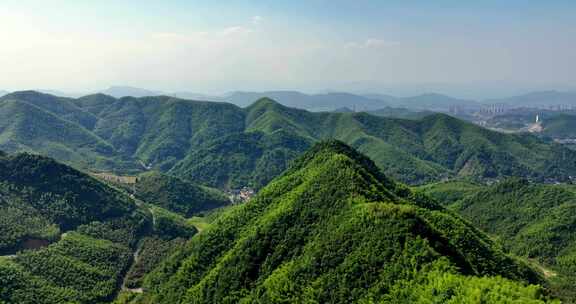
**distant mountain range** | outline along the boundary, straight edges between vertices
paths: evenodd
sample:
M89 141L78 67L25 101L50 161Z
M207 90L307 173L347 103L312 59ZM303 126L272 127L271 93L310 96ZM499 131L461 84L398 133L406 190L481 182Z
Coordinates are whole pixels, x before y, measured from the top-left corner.
M248 106L256 100L266 97L277 101L286 106L315 111L330 111L344 106L356 111L361 111L378 109L388 105L387 103L380 100L348 93L334 93L316 94L310 95L295 91L269 91L267 92L234 92L223 97L223 100L240 106Z
M99 92L104 94L119 98L127 96L138 97L166 95L186 99L213 101L222 101L232 103L242 107L248 106L255 100L266 97L273 99L286 106L315 111L332 111L343 108L347 108L353 111L373 111L388 107L395 107L413 110L421 110L446 112L453 108L461 110L479 110L483 105L498 103L505 104L511 107L544 107L566 105L576 105L576 92L545 91L528 93L528 94L510 97L477 101L473 100L456 98L446 95L435 93L429 93L406 97L400 97L383 94L357 94L342 92L338 92L318 94L307 94L296 91L275 91L253 92L236 91L220 96L180 91L182 92L169 93L158 91L153 91L131 87L115 86Z
M133 97L139 97L154 96L167 95L166 93L159 91L153 91L139 88L124 86L112 86L107 89L97 92L107 95L118 98L130 96Z
M520 107L547 107L552 106L567 105L576 106L576 92L543 91L538 92L534 92L522 95L505 98L487 100L483 103L499 103L506 104L511 106Z
M244 186L261 187L283 171L291 161L316 142L328 138L335 138L344 141L370 156L383 171L395 178L408 183L420 183L452 177L497 178L504 176L520 176L538 179L566 180L571 176L576 176L576 152L530 135L497 133L443 114L434 114L406 119L383 117L362 113L311 112L285 106L265 97L243 109L230 103L192 101L166 96L136 98L132 97L116 98L101 94L91 95L76 99L61 97L30 91L12 93L0 99L0 148L9 152L30 151L50 156L62 161L87 169L127 172L138 172L151 167L185 179L220 188L235 188Z
M221 95L210 95L186 91L166 92L127 86L112 86L103 90L87 94L73 93L51 90L36 90L43 93L64 97L77 98L90 94L99 93L117 98L128 97L169 96L184 99L223 102L228 102L243 107L250 105L253 101L265 97L273 99L286 106L314 111L339 111L345 108L351 111L376 111L387 107L392 108L402 108L410 110L444 112L465 110L470 111L479 110L482 106L492 104L504 104L514 108L525 107L576 106L576 92L544 91L530 93L523 95L477 101L475 100L455 98L450 96L436 93L427 93L415 96L401 97L383 94L360 94L341 92L336 92L317 94L308 94L297 91L268 91L258 92L236 91ZM0 90L0 97L9 92Z

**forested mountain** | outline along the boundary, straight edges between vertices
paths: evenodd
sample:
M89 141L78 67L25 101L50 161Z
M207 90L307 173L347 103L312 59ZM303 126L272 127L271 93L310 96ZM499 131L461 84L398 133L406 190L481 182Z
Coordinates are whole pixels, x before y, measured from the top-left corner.
M126 195L83 173L48 158L27 154L9 155L0 152L0 255L0 297L0 303L38 304L43 303L99 303L113 300L122 285L138 281L159 262L141 257L165 255L183 242L181 238L188 238L196 233L196 229L185 222L183 218L157 207L140 205Z
M218 190L194 184L178 178L156 172L147 172L138 176L138 181L135 186L136 190L136 197L143 201L159 206L171 211L182 215L188 217L203 211L207 211L230 204L230 199Z
M576 229L576 188L570 185L552 185L534 184L522 179L512 178L491 186L485 186L462 183L445 183L423 187L424 191L440 200L469 220L476 226L497 237L506 248L515 254L526 258L535 260L547 267L546 274L552 281L555 290L558 295L565 297L566 303L574 303L576 299L576 237L574 233Z
M542 277L523 263L503 253L488 237L442 207L384 176L373 162L341 142L331 141L318 144L295 162L291 168L264 188L253 200L222 215L211 227L195 237L184 247L165 261L144 280L146 292L131 299L131 303L384 303L390 302L463 303L473 298L478 302L493 303L546 303L546 294L542 288L527 283L543 283Z
M286 168L290 162L317 141L328 138L335 138L350 144L373 159L387 174L404 182L421 183L453 176L468 176L480 178L497 178L503 176L521 176L536 179L568 180L569 176L576 176L576 152L529 135L510 135L490 131L443 114L432 114L418 120L395 119L360 113L315 113L287 107L265 97L244 109L227 103L189 101L166 96L137 98L127 97L119 99L100 94L75 99L61 98L34 92L17 92L0 99L0 148L9 151L29 151L44 154L87 169L128 172L152 168L213 187L235 188L244 186L261 187Z

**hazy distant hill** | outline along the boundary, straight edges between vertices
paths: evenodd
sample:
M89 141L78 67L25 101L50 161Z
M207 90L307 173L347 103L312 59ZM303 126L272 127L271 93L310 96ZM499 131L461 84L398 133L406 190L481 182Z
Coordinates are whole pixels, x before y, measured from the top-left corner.
M518 107L547 107L552 106L567 105L576 106L576 92L545 91L541 91L539 92L534 92L523 95L515 96L507 98L495 99L485 101L484 103L502 103L512 105Z
M268 92L233 92L223 98L226 101L243 107L252 104L254 101L265 97L273 99L286 106L315 111L327 111L334 110L338 108L346 107L358 111L371 110L381 108L388 104L379 100L365 97L348 93L331 93L310 95L295 91L270 91Z
M445 95L434 93L429 93L420 95L408 97L395 97L387 95L373 94L367 96L372 98L379 99L395 107L398 107L411 109L435 111L448 111L452 107L459 107L463 109L475 109L481 107L476 101L463 99L458 99Z
M317 145L295 162L293 166L273 181L249 202L222 215L211 227L194 238L181 250L171 256L145 279L146 293L136 296L134 303L435 303L466 303L470 299L480 302L492 303L491 298L504 302L545 303L547 298L542 288L525 284L543 282L539 274L521 262L501 251L488 236L423 196L417 196L404 186L393 182L381 173L372 161L342 143L332 141Z
M465 108L478 108L481 106L476 102L471 100L459 99L455 98L445 95L433 93L429 93L411 97L402 98L402 105L411 108L417 108L427 110L444 110L448 109L453 106L459 106Z
M390 107L386 107L381 109L369 111L367 113L378 116L394 118L416 119L420 119L428 115L436 114L436 112L423 110L417 110L404 108Z
M145 89L133 87L125 86L112 86L109 88L99 92L100 93L118 98L130 96L131 97L139 97L154 96L167 95L160 91L153 91Z
M10 93L7 91L0 90L0 97L4 97L2 96L6 95Z
M136 98L128 97L118 99L101 94L92 95L76 99L61 98L34 92L19 92L0 99L0 148L9 151L31 151L47 155L85 168L105 170L132 171L149 167L211 186L232 188L246 186L261 187L287 167L292 160L317 141L328 138L334 138L344 141L370 156L388 174L405 182L420 183L455 176L464 176L478 178L498 178L502 176L522 176L537 179L550 178L563 181L576 174L575 152L529 135L514 135L497 133L443 114L432 114L418 120L396 119L376 116L365 113L310 112L284 106L270 99L262 99L245 108L238 107L233 104L184 100L166 96Z

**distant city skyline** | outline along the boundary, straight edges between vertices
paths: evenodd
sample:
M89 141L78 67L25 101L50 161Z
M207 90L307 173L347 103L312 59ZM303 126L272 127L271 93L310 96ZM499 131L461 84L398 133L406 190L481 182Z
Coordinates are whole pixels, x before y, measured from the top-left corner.
M69 92L93 92L115 85L129 86L169 92L186 91L208 94L220 94L230 91L297 90L307 92L337 91L386 93L403 96L429 92L437 92L463 98L483 99L524 93L540 90L576 90L576 2L572 1L391 1L261 1L235 1L212 3L204 1L138 1L4 0L0 9L2 47L0 51L0 90L42 89Z

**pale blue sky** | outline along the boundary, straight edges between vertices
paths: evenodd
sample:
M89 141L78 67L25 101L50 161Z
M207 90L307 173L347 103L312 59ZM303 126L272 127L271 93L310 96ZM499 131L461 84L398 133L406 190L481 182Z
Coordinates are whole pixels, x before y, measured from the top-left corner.
M300 89L308 91L334 90L375 91L442 91L464 95L496 94L497 90L521 90L551 88L572 88L576 86L576 1L440 1L333 0L279 1L145 1L0 0L0 40L0 89L48 88L72 91L90 91L113 85L128 85L168 91L185 90L208 93L235 90Z

